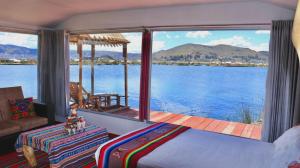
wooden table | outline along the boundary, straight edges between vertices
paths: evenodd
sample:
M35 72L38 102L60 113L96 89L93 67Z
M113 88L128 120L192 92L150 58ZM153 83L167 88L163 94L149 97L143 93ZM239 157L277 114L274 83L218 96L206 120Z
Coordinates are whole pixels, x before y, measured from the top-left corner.
M83 159L87 157L92 156L99 146L101 144L109 140L108 134L105 128L100 128L96 126L92 125L87 126L86 130L82 132L78 133L74 135L69 135L65 133L64 128L64 123L60 124L26 132L20 134L15 145L17 152L23 152L31 167L35 167L37 164L34 154L34 149L40 150L48 153L49 157L50 166L51 168L58 167L63 167L69 164L74 159L78 160Z
M99 100L96 101L98 101L98 105L97 105L99 109L105 109L110 108L115 106L119 107L121 104L121 97L125 97L123 96L121 96L117 94L110 94L104 93L102 94L95 94L94 97L95 97ZM113 101L115 101L115 104L113 104Z

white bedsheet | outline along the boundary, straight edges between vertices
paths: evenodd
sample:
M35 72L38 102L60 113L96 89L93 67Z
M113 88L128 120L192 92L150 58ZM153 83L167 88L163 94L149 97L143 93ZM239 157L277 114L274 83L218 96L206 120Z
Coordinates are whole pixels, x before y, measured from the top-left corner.
M150 153L139 160L138 165L139 168L267 168L270 163L274 147L273 143L267 143L259 141L215 133L191 129L190 129L171 140L160 146ZM95 154L97 162L99 154L100 147Z

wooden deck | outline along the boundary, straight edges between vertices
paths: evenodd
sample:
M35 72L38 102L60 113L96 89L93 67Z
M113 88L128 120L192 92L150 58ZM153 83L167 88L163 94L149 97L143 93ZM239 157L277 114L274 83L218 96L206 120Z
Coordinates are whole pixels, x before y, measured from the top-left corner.
M154 122L164 122L181 125L187 126L191 127L195 129L210 131L220 133L236 136L254 139L260 140L261 138L261 131L262 127L261 124L246 124L237 122L233 122L201 117L193 116L188 116L181 114L176 114L165 112L163 112L151 111L150 116L150 120ZM133 109L129 109L127 110L115 112L113 114L134 118L138 119L138 111Z

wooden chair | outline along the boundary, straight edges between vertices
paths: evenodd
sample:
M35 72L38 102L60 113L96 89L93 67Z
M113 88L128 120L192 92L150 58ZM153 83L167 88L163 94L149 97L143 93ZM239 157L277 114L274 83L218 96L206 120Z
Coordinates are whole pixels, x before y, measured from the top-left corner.
M80 104L80 95L79 82L70 82L70 100L72 104L78 104L79 109L80 108L84 108L88 109L95 108L96 102L94 102L94 100L93 96L82 87L82 101Z

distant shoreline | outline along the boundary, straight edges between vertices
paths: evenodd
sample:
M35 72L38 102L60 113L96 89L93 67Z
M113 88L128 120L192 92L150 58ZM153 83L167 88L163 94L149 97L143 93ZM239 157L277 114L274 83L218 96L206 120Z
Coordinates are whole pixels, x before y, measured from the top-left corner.
M243 63L216 63L198 62L154 62L151 64L158 65L163 65L182 66L212 66L229 67L266 67L269 65L265 64ZM99 63L95 63L95 65L121 65L124 63L120 62L116 63L117 62L97 62ZM37 65L37 63L0 63L0 65ZM129 60L128 65L140 65L140 62L130 62ZM78 63L72 62L71 61L70 65L78 65ZM90 63L83 63L83 65L90 65Z

